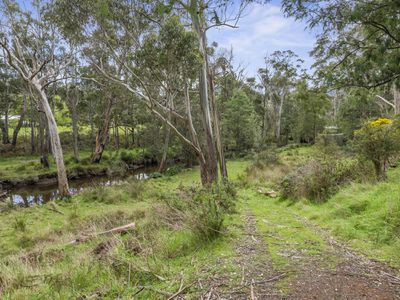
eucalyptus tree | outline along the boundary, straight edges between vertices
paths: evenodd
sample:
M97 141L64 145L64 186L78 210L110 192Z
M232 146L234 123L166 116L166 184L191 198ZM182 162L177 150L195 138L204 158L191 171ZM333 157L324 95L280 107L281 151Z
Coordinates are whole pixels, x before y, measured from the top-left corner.
M55 119L49 101L47 93L47 88L53 83L59 80L64 70L70 64L71 59L66 50L56 28L51 23L46 21L45 17L44 4L39 1L32 2L32 7L30 11L26 11L21 8L17 1L3 0L0 3L0 47L2 50L2 54L8 66L14 69L33 89L38 94L39 106L44 111L50 136L52 151L56 162L57 168L59 195L64 196L69 195L67 176L64 163L63 153Z
M228 149L237 153L242 153L253 148L255 143L256 130L257 128L254 108L253 104L247 94L242 90L237 89L233 91L233 95L225 105L225 112L221 120L223 125L224 140Z
M10 78L4 71L4 66L2 69L3 72L0 73L1 78L0 83L0 124L2 136L2 142L4 145L10 143L9 136L8 124L9 118L9 113L11 100L10 93Z
M313 52L320 76L327 84L334 88L349 87L357 87L374 88L385 85L390 85L393 95L393 100L388 100L382 97L377 97L391 106L396 113L400 112L400 95L399 91L400 79L400 24L399 20L400 4L399 0L367 0L363 1L343 0L316 1L312 0L299 1L295 0L284 0L282 4L284 10L287 15L306 20L310 28L315 28L319 35Z
M78 141L79 139L79 125L78 127L79 118L78 107L80 103L81 99L81 92L80 88L81 84L80 79L78 75L78 70L80 66L78 57L75 57L70 66L66 71L65 75L66 79L63 86L65 94L65 101L70 112L71 117L72 133L73 149L73 153L75 161L80 162L79 147ZM72 49L75 48L71 45L68 46Z
M83 4L60 0L54 3L59 12L67 10L71 12L68 17L56 21L68 37L79 41L89 65L94 67L99 76L91 79L98 81L108 81L123 88L131 94L131 100L143 103L152 114L168 126L185 142L191 145L193 150L201 154L200 143L194 145L169 119L169 115L172 114L184 119L181 115L169 108L171 101L164 101L166 95L175 97L177 89L169 90L165 88L165 64L158 69L145 67L144 62L149 63L151 59L138 60L139 50L144 47L143 43L148 40L149 33L156 32L156 28L161 28L158 24L151 21L146 15L148 6L139 1L103 1L101 6L97 0L88 1ZM185 42L177 41L175 49L179 50L181 54L175 57L177 70L183 74L185 68L180 68L183 64L178 59L185 60L181 55L186 55L185 49L193 44ZM186 30L181 30L183 39L188 39ZM78 33L70 26L79 26ZM157 81L156 75L162 75L161 79ZM183 94L183 86L180 86L180 93ZM187 51L188 56L193 51ZM186 80L187 76L180 75ZM155 75L153 79L151 74ZM186 88L189 89L189 83Z
M268 115L267 111L272 109L272 115L270 112L269 116L274 117L275 123L273 128L276 141L279 141L281 134L282 116L284 112L284 107L290 93L293 89L296 82L299 78L301 71L302 73L301 66L303 62L294 52L290 50L284 51L276 51L265 58L265 68L258 69L264 94L264 131L266 127L266 119ZM263 137L267 134L263 133Z
M292 121L290 130L287 132L298 142L305 141L309 143L315 143L317 136L317 134L322 132L327 121L327 113L332 104L326 92L322 89L310 87L305 79L297 81L294 91L290 96L292 98L290 105L293 113L285 115L285 123Z

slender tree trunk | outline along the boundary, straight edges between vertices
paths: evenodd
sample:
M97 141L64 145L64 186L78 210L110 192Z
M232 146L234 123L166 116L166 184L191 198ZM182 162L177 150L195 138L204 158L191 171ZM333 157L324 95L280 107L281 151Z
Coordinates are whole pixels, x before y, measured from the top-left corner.
M74 158L76 162L80 161L79 150L79 135L78 122L77 103L76 99L72 100L71 107L72 126L73 146Z
M283 94L280 98L280 103L279 103L277 119L276 124L276 140L278 143L280 138L281 132L281 123L283 108L284 100L285 96Z
M400 114L400 91L398 87L397 87L395 83L393 85L394 108L394 113L396 114Z
M113 102L111 98L108 98L106 110L105 110L102 128L98 130L96 137L96 141L95 150L91 159L92 163L100 163L102 156L104 150L108 141L109 137L109 131L110 125L113 106Z
M94 152L93 146L95 146L95 142L96 138L94 122L93 118L93 114L91 113L89 113L88 119L90 126L90 140L92 141L91 144L92 147L91 148L94 154ZM91 100L89 103L91 109L93 109L92 102Z
M129 144L129 130L127 126L125 126L124 129L124 148L127 149L128 149L130 145Z
M34 85L38 92L40 96L40 100L43 109L46 116L48 127L51 145L52 153L56 162L57 169L58 185L59 193L61 197L65 197L70 195L69 190L67 175L64 163L64 159L63 154L61 143L59 136L56 122L48 100L47 96L43 90L41 85L37 82L33 82Z
M379 182L380 181L384 181L387 179L386 166L386 162L376 161L378 160L374 161L373 162L375 169L376 176Z
M133 147L135 147L135 128L134 126L131 130L132 144Z
M162 158L161 158L159 166L158 171L161 172L165 171L166 167L167 157L169 146L170 138L171 134L171 130L170 126L166 125L165 126L165 136L163 148ZM168 97L168 105L172 111L174 108L174 104L172 99L169 94ZM168 122L171 122L172 119L171 112L169 112L167 118Z
M6 103L6 107L4 113L4 120L2 126L2 140L3 144L10 144L9 133L9 103Z
M166 165L169 145L171 132L171 128L168 126L166 126L165 131L165 138L163 148L162 158L161 158L158 170L158 172L164 172L166 168L167 164Z
M35 143L35 126L33 108L33 100L32 93L30 93L30 124L31 132L30 136L31 150L31 154L34 154L36 150Z
M118 124L116 120L116 117L114 120L114 141L115 147L118 151L120 148L120 143L119 128Z
M27 97L24 97L23 109L21 112L19 120L13 132L12 143L12 149L16 150L15 149L17 144L18 135L23 125L25 117L27 110Z
M218 156L218 161L219 163L221 176L224 178L228 178L228 175L225 158L224 149L222 141L220 126L218 111L215 98L214 83L213 75L209 67L208 69L209 71L208 76L210 92L210 101L213 120L214 127L215 131L215 138Z
M71 100L71 111L72 125L73 147L74 157L75 161L79 162L80 161L79 148L79 130L78 125L79 119L77 107L78 106L80 93L78 87L77 80L77 73L76 66L75 64L74 74L75 72L74 81L74 95ZM67 86L67 92L68 90L68 84Z
M47 146L48 145L47 140L47 133L46 135L47 130L47 126L46 117L43 111L42 106L39 102L40 113L39 111L39 133L38 144L39 142L40 159L41 163L44 168L49 168L50 166L48 158L48 154L49 150Z
M201 145L200 144L197 133L194 126L191 111L191 103L189 93L189 87L186 81L185 82L184 96L186 104L186 113L188 120L188 127L191 139L193 144L195 148L194 152L199 162L200 166L200 172L202 184L206 185L210 184L209 175L209 171L205 157L201 149Z
M262 142L264 142L266 141L267 133L267 122L268 118L267 103L267 98L264 94L263 101L263 112L262 129Z
M202 173L202 183L211 184L218 180L218 166L216 148L216 144L212 129L210 105L208 91L208 69L206 46L206 38L204 30L201 25L202 23L201 19L202 17L199 11L197 0L190 0L191 5L190 12L194 30L196 32L199 43L199 48L202 58L201 66L199 74L199 85L200 103L202 114L202 118L204 133L206 137L206 151L205 159L206 163L201 167Z

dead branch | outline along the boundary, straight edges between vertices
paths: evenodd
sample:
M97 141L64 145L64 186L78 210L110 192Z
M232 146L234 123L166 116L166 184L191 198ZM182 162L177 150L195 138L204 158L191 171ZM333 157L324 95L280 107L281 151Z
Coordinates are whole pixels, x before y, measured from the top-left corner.
M175 298L185 291L187 289L196 283L194 282L190 284L183 287L182 282L181 285L178 291L174 294L170 296L167 300L171 300Z
M132 223L119 227L114 228L110 230L97 233L86 236L79 237L75 239L68 243L68 245L76 244L81 242L85 242L96 237L103 235L120 234L124 234L135 229L136 228L136 224L135 223Z
M395 108L395 105L391 102L387 100L381 96L380 95L376 95L376 97L377 97L385 103L389 105L394 108Z
M65 215L63 212L53 207L47 207L45 208L51 211L55 212L62 215Z

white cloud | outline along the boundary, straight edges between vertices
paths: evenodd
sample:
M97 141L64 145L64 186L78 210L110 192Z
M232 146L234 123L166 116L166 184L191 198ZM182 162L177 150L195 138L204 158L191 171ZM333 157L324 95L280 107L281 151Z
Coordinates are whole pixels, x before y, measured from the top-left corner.
M264 5L254 4L238 23L239 29L234 29L226 27L210 30L208 38L210 42L214 41L218 42L219 46L230 49L232 47L237 63L241 63L248 66L247 71L247 76L254 76L258 68L263 65L265 55L271 53L276 50L292 50L306 61L307 66L312 65L312 60L307 53L312 49L315 39L312 34L304 30L306 24L297 22L291 18L285 18L282 13L279 5Z

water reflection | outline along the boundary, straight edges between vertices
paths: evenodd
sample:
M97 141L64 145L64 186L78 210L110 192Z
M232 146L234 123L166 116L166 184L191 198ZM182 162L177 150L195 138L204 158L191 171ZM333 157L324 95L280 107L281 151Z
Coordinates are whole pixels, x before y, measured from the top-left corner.
M25 186L13 189L8 193L8 199L12 204L24 207L28 207L37 204L42 204L59 198L57 184ZM144 169L137 170L129 174L124 178L119 177L101 176L90 178L85 178L70 180L69 183L69 191L72 196L92 187L103 186L107 187L108 186L120 185L126 182L126 177L132 176L138 180L144 180L148 179L150 173L154 172L154 168L142 168Z

